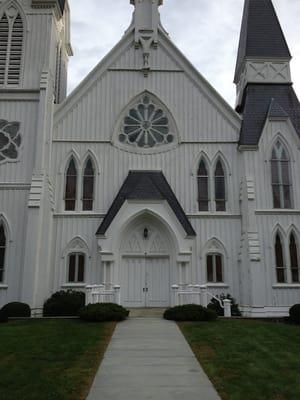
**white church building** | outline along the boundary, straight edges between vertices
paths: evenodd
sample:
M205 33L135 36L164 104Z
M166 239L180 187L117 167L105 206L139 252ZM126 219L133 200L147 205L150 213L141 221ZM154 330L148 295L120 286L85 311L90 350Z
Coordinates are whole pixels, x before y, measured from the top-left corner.
M131 25L119 42L71 94L66 98L68 60L72 53L70 41L70 10L66 0L0 0L0 306L12 301L26 302L33 308L39 308L52 293L64 289L84 290L87 285L104 284L106 288L119 284L121 304L127 307L167 307L171 304L172 286L205 285L211 294L229 293L236 298L245 316L285 316L290 306L300 301L300 106L292 85L290 70L291 55L271 0L245 0L244 12L235 75L237 90L236 108L232 109L180 52L161 24L159 10L164 0L131 0L134 11Z

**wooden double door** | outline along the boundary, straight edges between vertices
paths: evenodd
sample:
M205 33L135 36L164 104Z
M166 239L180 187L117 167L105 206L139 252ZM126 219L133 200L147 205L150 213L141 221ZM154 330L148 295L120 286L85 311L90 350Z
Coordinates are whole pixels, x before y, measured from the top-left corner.
M151 308L160 307L165 308L170 305L170 260L169 256L146 256L135 256L137 257L126 256L122 258L121 274L122 274L122 284L121 289L122 305L126 307L138 307L142 308L147 307Z

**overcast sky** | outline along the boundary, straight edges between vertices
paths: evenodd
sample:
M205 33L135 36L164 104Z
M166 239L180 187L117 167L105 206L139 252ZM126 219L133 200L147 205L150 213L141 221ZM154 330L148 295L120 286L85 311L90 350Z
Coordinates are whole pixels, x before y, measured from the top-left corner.
M188 58L200 72L229 103L234 107L235 99L235 88L232 82L233 78L244 0L164 0L164 4L160 8L162 24L175 44ZM71 11L72 42L74 53L69 66L69 92L75 88L88 73L107 53L118 42L131 21L133 7L128 0L69 0ZM273 0L279 18L293 57L292 64L292 76L296 92L300 98L300 0Z

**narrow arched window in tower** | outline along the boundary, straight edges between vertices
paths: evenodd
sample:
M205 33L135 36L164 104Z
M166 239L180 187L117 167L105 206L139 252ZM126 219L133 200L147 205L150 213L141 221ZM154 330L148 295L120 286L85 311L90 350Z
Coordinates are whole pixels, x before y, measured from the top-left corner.
M223 266L222 255L220 254L208 254L207 257L207 282L212 283L220 283L224 281L223 278Z
M204 161L205 160L201 160L199 166L197 178L198 182L198 197L199 211L208 211L209 209L209 178L206 165Z
M20 80L22 60L23 40L24 31L23 22L21 16L15 8L11 7L9 10L9 14L4 13L0 21L0 84L5 85L19 85Z
M281 238L279 234L276 235L275 244L275 254L276 266L277 282L280 283L285 283L286 281L286 270L285 265L284 256Z
M216 165L215 174L214 179L215 177L215 195L216 211L219 212L226 211L226 194L225 179L225 175L223 166L220 160L219 160Z
M292 184L290 174L290 159L287 151L279 140L275 145L272 152L271 165L272 182L273 198L273 202L274 208L285 208L287 209L292 208Z
M74 211L76 208L77 185L77 171L74 159L72 158L69 163L69 165L66 174L65 198L65 210L68 211Z
M89 158L86 163L84 171L83 182L83 196L82 200L83 204L83 211L89 211L93 210L94 194L94 176L95 176L93 164L90 158Z
M4 226L1 223L0 225L0 283L3 283L4 279L5 265L6 244L7 241L6 238Z
M6 74L7 52L8 48L9 32L9 27L8 20L6 14L4 14L0 21L0 83L2 86L5 82Z
M294 233L291 233L290 238L289 248L290 254L291 267L292 281L294 283L299 283L299 265L298 252L297 245Z

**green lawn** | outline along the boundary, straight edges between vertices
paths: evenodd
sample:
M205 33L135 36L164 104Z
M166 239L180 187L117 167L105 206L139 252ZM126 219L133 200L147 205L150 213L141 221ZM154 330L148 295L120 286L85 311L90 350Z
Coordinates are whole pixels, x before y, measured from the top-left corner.
M111 323L101 324L85 323L78 320L47 320L43 321L34 320L26 321L10 322L6 324L0 324L0 400L81 400L85 399L102 357L112 334L115 325Z
M184 334L194 351L198 359L218 391L223 400L300 400L300 326L287 325L282 323L242 320L219 320L212 323L183 323L179 324Z

